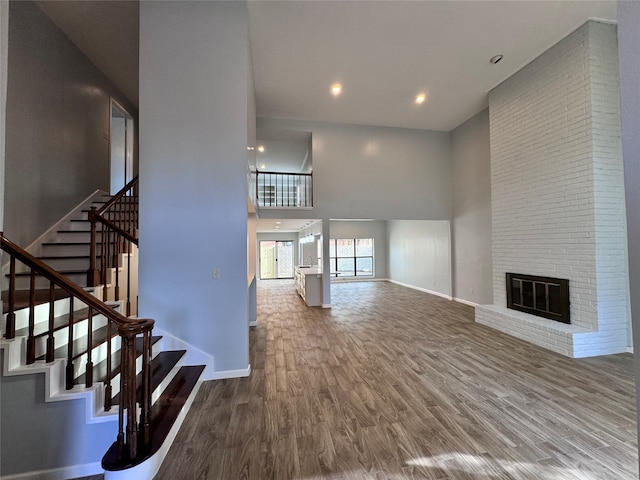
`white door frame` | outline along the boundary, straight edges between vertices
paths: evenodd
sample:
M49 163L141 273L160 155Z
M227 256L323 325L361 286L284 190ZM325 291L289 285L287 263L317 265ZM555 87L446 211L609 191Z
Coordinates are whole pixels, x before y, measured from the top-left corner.
M133 163L133 155L135 128L134 116L124 107L112 97L110 98L109 121L109 161L110 183L110 194L116 193L120 190L134 177L133 172L134 168ZM114 108L122 114L125 119L125 138L124 142L125 152L124 171L122 175L123 179L114 179L114 168L112 154L113 113Z

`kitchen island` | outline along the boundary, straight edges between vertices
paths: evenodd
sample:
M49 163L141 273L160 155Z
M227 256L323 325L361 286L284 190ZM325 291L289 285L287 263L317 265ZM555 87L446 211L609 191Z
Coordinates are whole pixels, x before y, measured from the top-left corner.
M322 306L322 268L315 266L296 266L294 272L296 290L308 306Z

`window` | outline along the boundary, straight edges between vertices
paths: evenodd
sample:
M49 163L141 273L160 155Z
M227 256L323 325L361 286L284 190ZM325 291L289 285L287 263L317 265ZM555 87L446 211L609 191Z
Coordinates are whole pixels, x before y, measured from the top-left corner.
M330 239L330 274L337 277L370 276L374 276L373 261L373 256L374 250L373 243L373 239Z

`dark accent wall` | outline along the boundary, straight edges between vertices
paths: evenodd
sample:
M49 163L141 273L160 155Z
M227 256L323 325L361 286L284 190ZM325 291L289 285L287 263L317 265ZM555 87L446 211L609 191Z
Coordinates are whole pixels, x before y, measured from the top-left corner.
M7 237L22 246L27 246L95 190L109 188L109 133L110 97L114 98L133 114L138 115L130 103L44 13L34 2L12 1L9 8L8 75L7 84L5 186L5 207L4 230Z

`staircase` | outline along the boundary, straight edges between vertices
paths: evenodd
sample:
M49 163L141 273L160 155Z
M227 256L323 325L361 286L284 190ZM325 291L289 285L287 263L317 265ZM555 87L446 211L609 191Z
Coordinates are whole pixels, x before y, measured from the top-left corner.
M151 479L159 467L200 385L204 366L183 366L186 350L162 351L162 337L152 335L153 320L129 318L122 314L127 301L118 299L118 273L130 269L131 252L111 251L108 256L118 259L107 275L98 264L108 255L101 255L102 244L98 239L96 247L91 246L90 210L85 210L56 233L57 240L44 243L39 258L30 255L0 234L1 248L11 257L12 273L8 274L10 286L2 294L3 310L0 349L4 350L4 375L25 375L44 372L48 378L44 399L52 401L85 397L88 411L87 422L113 422L118 425L118 436L101 461L107 479ZM91 272L91 249L96 250L96 272ZM108 280L103 284L86 286L96 277ZM93 204L98 210L103 202Z
M61 224L49 238L37 247L36 257L81 287L88 287L88 272L90 268L91 238L91 223L88 218L91 207L98 209L113 197L107 194L103 194L98 196L94 196L93 200L72 212L69 219ZM16 289L25 290L29 289L29 270L25 265L16 272ZM36 288L48 287L48 282L41 277L36 275ZM96 245L99 259L102 245L101 238L96 238ZM111 285L107 282L107 293Z

